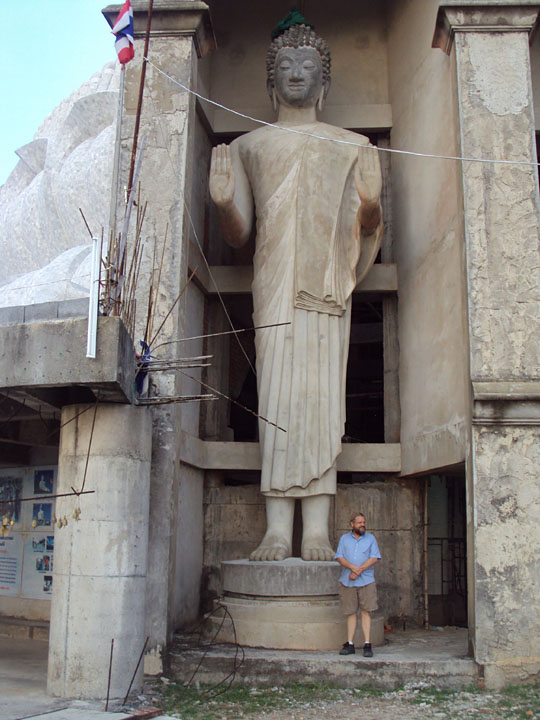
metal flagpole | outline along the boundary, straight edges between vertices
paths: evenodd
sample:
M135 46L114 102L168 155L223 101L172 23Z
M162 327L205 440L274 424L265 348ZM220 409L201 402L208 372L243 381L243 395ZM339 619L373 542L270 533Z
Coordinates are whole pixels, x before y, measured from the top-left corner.
M115 237L116 233L117 213L117 208L119 193L120 170L122 125L123 117L124 88L125 86L125 65L122 64L121 69L117 116L116 134L113 165L113 172L111 188L111 199L109 229L111 239Z
M141 71L139 90L138 102L135 121L133 144L131 157L129 178L127 188L128 197L132 189L136 154L142 107L144 86L145 85L146 61L148 54L153 4L153 0L149 0L145 38L144 50Z

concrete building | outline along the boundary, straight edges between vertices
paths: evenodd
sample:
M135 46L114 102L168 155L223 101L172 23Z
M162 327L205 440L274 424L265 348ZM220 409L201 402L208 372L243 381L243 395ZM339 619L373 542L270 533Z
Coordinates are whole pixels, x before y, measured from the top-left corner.
M347 391L347 424L330 527L334 541L347 529L350 510L362 508L384 556L377 576L384 621L406 625L467 625L470 651L486 684L493 687L534 678L540 667L539 573L538 564L540 353L538 232L539 212L535 106L540 100L540 46L534 35L540 4L497 0L349 2L304 1L301 9L331 46L333 84L321 119L368 135L379 147L384 173L385 235L379 261L354 293ZM264 505L258 489L259 457L256 419L229 401L136 407L132 388L136 362L131 349L144 334L146 313L139 310L132 340L118 317L99 319L97 360L84 357L86 325L80 304L54 302L4 308L0 330L0 360L2 471L5 505L16 521L10 540L10 580L0 585L0 615L38 623L51 620L49 684L52 693L92 695L107 663L110 638L130 669L148 637L148 658L156 658L178 628L195 620L221 593L220 562L247 557L265 532ZM154 246L165 251L157 314L165 323L153 350L158 358L212 355L211 368L153 373L152 397L201 394L200 380L256 411L253 335L199 337L251 326L250 278L253 244L237 252L224 246L208 196L207 181L211 148L257 126L244 116L274 120L265 90L265 56L270 31L289 9L288 2L155 0L140 135L146 137L139 182L146 209L141 235L146 241L137 292L138 308L147 307ZM58 498L49 511L69 523L56 529L52 601L26 575L34 550L27 538L41 543L40 520L17 497L39 494L39 471L51 471L56 494L84 486L95 494ZM126 185L148 3L135 1L136 60L127 66L122 131L122 186ZM108 226L109 206L105 205L99 225ZM174 306L192 270L197 274ZM118 5L103 10L110 24ZM126 689L123 676L114 692Z

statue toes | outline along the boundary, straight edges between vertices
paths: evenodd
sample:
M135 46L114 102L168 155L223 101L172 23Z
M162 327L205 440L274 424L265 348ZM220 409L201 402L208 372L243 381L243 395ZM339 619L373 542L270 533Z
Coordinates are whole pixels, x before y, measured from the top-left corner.
M280 561L285 559L288 555L288 554L285 548L275 548L274 555L272 559L276 561Z
M270 544L268 545L260 546L254 551L249 556L250 561L281 561L290 555L290 551L285 545L279 544Z

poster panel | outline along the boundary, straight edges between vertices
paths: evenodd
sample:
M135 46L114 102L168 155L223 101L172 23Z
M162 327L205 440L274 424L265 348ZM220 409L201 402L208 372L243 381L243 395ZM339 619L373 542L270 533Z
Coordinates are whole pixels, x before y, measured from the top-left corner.
M43 598L52 594L54 555L54 536L45 532L30 532L24 543L24 560L22 580L22 596L29 598Z
M16 532L12 532L6 537L0 537L0 595L16 596L20 594L21 586L23 551L23 542L20 533Z
M37 599L50 597L52 592L54 559L54 532L55 492L57 467L42 466L4 470L0 471L0 520L5 514L14 521L7 536L0 538L0 595L12 595Z

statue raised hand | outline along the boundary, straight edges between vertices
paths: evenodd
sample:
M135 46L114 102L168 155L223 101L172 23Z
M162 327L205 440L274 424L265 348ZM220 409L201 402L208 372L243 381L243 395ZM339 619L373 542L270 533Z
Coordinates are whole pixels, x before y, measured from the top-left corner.
M358 159L355 169L355 184L361 202L360 213L360 223L365 232L369 234L376 229L379 224L381 217L380 197L382 188L382 179L377 149L370 145L359 146Z
M212 149L209 183L210 195L218 210L220 225L226 242L233 247L239 247L247 241L251 228L253 212L251 194L248 181L244 171L236 156L233 158L231 147L224 144L220 144Z

